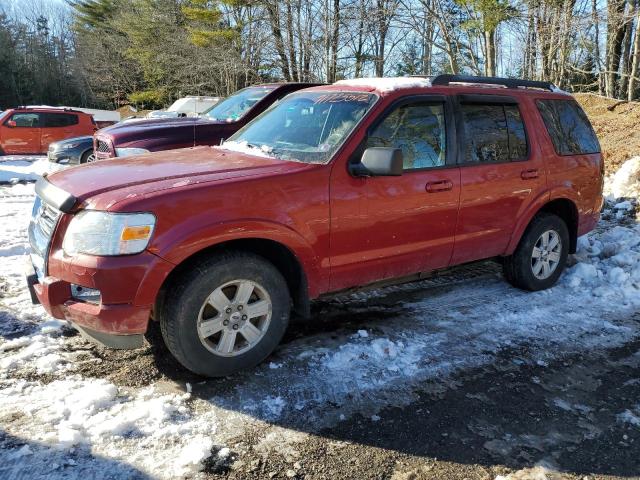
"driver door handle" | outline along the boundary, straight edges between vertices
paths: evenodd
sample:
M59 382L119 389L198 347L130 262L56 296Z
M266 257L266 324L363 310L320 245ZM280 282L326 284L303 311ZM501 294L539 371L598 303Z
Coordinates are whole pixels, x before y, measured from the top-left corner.
M521 177L523 180L530 179L534 179L539 177L538 169L526 169L528 170L523 170L521 173Z
M429 182L427 183L425 188L428 193L434 193L447 191L451 191L453 188L453 183L449 180L441 180L443 181Z

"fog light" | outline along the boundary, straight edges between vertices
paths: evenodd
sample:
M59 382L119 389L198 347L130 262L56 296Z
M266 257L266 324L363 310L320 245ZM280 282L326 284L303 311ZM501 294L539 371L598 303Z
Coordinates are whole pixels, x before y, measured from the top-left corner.
M90 303L99 304L101 301L101 292L96 289L92 289L85 287L79 285L71 284L71 291L72 297L78 300Z

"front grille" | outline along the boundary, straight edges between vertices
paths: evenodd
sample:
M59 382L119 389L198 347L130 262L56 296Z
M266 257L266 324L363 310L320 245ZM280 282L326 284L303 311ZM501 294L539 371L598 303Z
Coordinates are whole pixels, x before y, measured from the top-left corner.
M55 228L60 217L60 212L45 202L37 195L33 207L31 220L29 226L28 233L31 250L31 259L39 279L41 280L47 275L47 259L52 236Z
M103 140L97 139L96 142L96 151L102 153L108 153L110 154L112 150L109 142Z

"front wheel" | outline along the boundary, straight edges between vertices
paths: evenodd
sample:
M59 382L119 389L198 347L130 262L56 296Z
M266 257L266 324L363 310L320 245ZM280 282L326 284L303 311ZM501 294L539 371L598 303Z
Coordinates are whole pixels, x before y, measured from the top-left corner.
M565 222L558 216L551 214L544 213L536 216L527 228L514 254L504 259L503 266L504 275L512 285L526 290L535 291L549 288L555 284L565 267L568 254L569 242L569 233Z
M95 156L93 150L89 150L89 151L83 153L80 159L80 164L90 163L91 162L95 161Z
M160 311L160 320L163 337L168 348L179 362L194 373L211 377L225 376L253 367L265 359L279 343L287 327L290 311L290 296L286 282L278 270L269 262L260 256L247 253L235 253L212 256L193 266L173 281Z

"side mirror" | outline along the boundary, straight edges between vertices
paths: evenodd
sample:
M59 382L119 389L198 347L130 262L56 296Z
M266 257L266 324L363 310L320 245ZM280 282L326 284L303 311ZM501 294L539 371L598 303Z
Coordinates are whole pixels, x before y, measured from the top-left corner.
M350 165L349 169L352 176L400 176L403 172L403 155L401 149L386 147L370 147L365 150L362 156L360 163Z
M10 128L13 128L17 127L17 123L14 120L10 120L6 122L6 126Z

